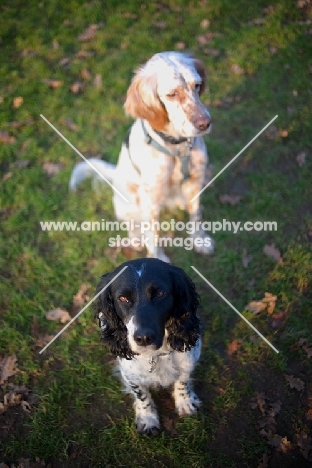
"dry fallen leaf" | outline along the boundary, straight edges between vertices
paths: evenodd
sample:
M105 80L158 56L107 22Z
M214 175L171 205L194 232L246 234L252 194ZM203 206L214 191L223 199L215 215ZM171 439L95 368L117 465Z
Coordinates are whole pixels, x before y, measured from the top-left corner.
M296 160L297 162L299 167L303 167L305 165L306 159L306 154L305 152L301 152L296 156Z
M54 79L42 79L42 82L48 85L49 88L54 89L61 87L63 85L63 81Z
M163 423L164 427L168 432L168 433L172 435L176 435L177 433L176 429L175 428L174 420L173 419L166 416L164 416Z
M258 313L266 309L266 304L261 301L251 301L246 307L245 309L254 313Z
M278 451L282 451L284 453L288 453L286 452L292 449L292 444L288 441L287 437L283 437L277 434L273 434L268 436L268 442L271 446L275 447Z
M75 82L71 85L70 89L72 93L77 94L82 91L84 86L82 82L77 82L79 81Z
M53 176L57 174L61 171L62 167L62 164L58 163L46 162L43 165L43 169L46 174L50 176Z
M74 121L69 117L65 119L65 123L66 127L70 129L70 130L77 131L79 130L79 127L76 123L75 125Z
M232 72L237 75L243 74L244 73L244 69L237 64L233 64L231 67Z
M202 20L200 24L200 27L204 29L206 29L210 26L210 22L208 18L207 20L206 18Z
M210 56L216 57L220 55L220 50L213 48L206 48L202 51L207 55L211 55Z
M58 320L62 323L65 323L71 320L71 316L69 314L67 310L61 308L57 308L46 312L46 314L45 315L48 320L52 320L54 321Z
M16 96L13 100L13 107L15 108L19 108L23 103L23 97L19 96L17 98Z
M88 81L86 80L91 80L92 76L90 72L85 68L81 70L80 74L82 79Z
M227 353L230 357L231 356L239 349L240 345L239 341L235 339L232 342L227 345Z
M102 86L102 76L100 74L96 74L93 81L93 85L97 88L101 88Z
M312 357L312 348L307 346L302 346L302 348L307 354L309 359L310 358Z
M270 257L276 261L280 263L282 263L282 259L280 251L276 248L274 242L273 244L267 245L264 246L263 251L266 255Z
M0 385L1 385L8 380L8 378L16 374L18 371L17 364L16 366L17 359L15 354L9 356L8 357L0 358Z
M296 378L292 375L286 375L285 373L285 377L288 383L290 388L294 388L299 391L301 391L303 390L305 385L303 381L301 379L297 378Z
M311 445L312 440L306 433L296 434L296 441L301 453L306 460L310 459L309 458L309 453L311 449L312 451L312 443Z
M74 314L80 310L90 299L90 298L87 294L87 292L90 287L88 284L83 283L76 294L73 298L73 303L71 308L71 312Z
M90 24L85 31L78 36L78 40L82 42L89 41L90 41L95 37L95 33L98 28L98 25L96 24Z
M177 42L175 46L176 49L179 50L184 50L186 46L186 44L184 42L180 41L181 42Z
M16 138L14 136L8 135L10 134L6 131L0 131L0 142L3 143L12 143L16 141Z
M220 202L223 204L228 203L233 206L239 203L239 202L243 197L240 195L236 194L225 194L219 196Z
M167 23L164 21L156 21L158 22L154 22L154 26L158 29L165 29L167 27Z
M276 329L277 328L281 328L284 324L286 320L288 313L288 309L286 309L277 313L271 315L272 319L271 326Z

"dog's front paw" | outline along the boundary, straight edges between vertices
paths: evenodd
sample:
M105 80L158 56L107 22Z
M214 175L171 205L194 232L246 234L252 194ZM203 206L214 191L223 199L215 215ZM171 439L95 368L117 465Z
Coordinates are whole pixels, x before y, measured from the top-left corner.
M194 243L194 249L197 253L206 254L204 255L212 254L214 251L215 246L215 242L211 237L207 235L205 231L201 230L200 231L196 231L193 235Z
M155 414L151 414L149 415L144 415L146 416L141 415L137 415L136 418L135 422L138 433L141 434L149 436L157 436L160 430L160 426L158 416Z
M193 391L189 392L183 396L180 395L175 398L175 402L176 410L180 417L181 416L188 416L194 414L196 414L199 409L201 405L201 402L197 396Z

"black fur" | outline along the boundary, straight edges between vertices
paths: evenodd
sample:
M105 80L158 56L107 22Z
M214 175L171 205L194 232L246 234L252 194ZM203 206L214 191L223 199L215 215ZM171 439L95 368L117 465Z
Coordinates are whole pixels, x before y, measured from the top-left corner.
M162 333L161 341L166 328L168 333L168 342L173 349L182 352L187 351L194 347L199 337L200 331L200 323L196 313L199 305L199 297L192 281L182 269L153 258L145 258L127 262L121 265L113 272L103 275L97 289L98 294L116 275L125 265L129 267L108 286L98 298L96 305L101 331L101 340L110 350L116 356L127 359L132 359L135 354L131 349L127 337L127 329L123 319L125 313L123 309L127 308L127 313L130 317L137 314L136 320L139 321L137 310L143 307L137 298L138 294L137 290L138 284L142 291L143 295L153 287L157 288L157 284L166 285L166 299L160 302L151 298L146 298L147 305L143 305L150 318L146 320L154 325L155 335ZM119 304L118 293L123 287L132 298L130 305ZM144 268L144 273L139 281L134 270L139 270Z

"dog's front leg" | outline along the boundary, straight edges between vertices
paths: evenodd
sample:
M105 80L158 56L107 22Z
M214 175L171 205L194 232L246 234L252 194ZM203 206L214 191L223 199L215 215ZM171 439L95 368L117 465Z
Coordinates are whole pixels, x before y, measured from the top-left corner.
M157 435L160 427L158 415L153 401L150 393L147 388L137 384L129 382L127 382L127 386L130 390L135 399L134 405L135 411L135 422L137 430L139 433L151 436Z
M190 380L185 381L184 379L182 380L180 379L174 383L173 395L175 402L176 411L180 416L184 416L191 415L197 412L201 404L201 402L195 393L192 387Z

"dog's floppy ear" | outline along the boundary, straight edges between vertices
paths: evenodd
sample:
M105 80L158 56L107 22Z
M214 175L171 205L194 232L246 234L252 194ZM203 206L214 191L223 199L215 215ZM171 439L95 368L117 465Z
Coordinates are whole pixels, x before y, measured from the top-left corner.
M96 292L97 294L105 288L103 292L97 297L96 304L96 316L99 320L99 325L101 329L101 340L110 350L114 356L118 356L127 359L131 359L134 355L129 346L127 338L127 329L122 320L116 312L111 289L111 285L105 287L111 280L113 277L113 273L108 273L103 275L99 284L98 284Z
M168 116L166 111L157 94L157 78L156 74L144 74L144 68L137 71L128 89L126 100L124 106L126 113L135 119L140 118L147 120L154 129L159 131L163 130L168 120Z
M168 341L171 347L179 352L187 351L194 347L199 337L200 331L200 323L197 314L197 309L199 305L199 296L196 291L194 283L192 281L183 270L177 267L170 265L172 279L173 283L174 308L173 315L168 321L166 325L168 333Z
M196 58L192 57L193 63L195 68L197 72L200 76L202 80L199 93L200 95L204 92L206 85L207 78L206 71L204 65L201 60L200 60Z

